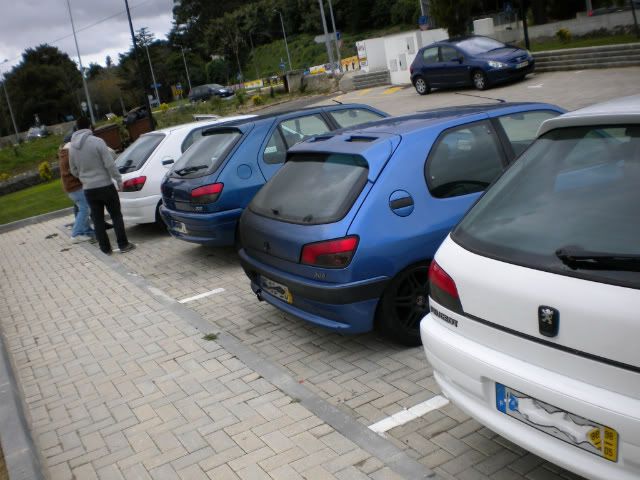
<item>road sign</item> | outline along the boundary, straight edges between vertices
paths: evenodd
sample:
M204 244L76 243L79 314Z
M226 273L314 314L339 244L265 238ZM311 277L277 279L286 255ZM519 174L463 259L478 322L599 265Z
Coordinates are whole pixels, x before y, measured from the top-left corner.
M329 41L333 41L335 39L339 40L343 37L342 36L340 31L337 31L334 38L333 32L326 35L319 35L315 37L314 38L315 43L316 43L320 44L325 43L327 36Z
M286 66L285 64L286 63L282 61L279 65L280 69L284 70Z
M152 84L151 83L150 88L158 88L162 87L162 84L158 83L154 83L156 84Z

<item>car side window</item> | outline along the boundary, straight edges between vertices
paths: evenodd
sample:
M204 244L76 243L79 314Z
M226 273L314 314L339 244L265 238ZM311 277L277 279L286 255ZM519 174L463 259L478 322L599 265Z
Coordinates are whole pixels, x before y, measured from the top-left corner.
M329 132L330 130L328 126L320 115L309 115L286 120L280 123L279 127L288 148L312 136Z
M266 164L276 164L283 163L286 158L287 147L281 134L279 128L276 128L271 136L263 153L263 159Z
M495 178L502 172L504 164L504 155L497 139L497 135L487 120L450 129L442 133L432 148L426 163L425 174L430 193L436 198L446 198L484 191Z
M461 56L455 48L448 46L440 46L440 62L449 62L457 60Z
M337 123L339 127L344 128L373 121L378 120L384 117L377 113L369 110L358 108L346 108L348 109L343 109L327 112L333 119Z
M511 114L498 117L498 120L504 131L512 147L516 157L520 155L533 141L536 137L537 132L540 125L545 120L558 116L558 112L539 110L541 111L530 111Z
M185 138L181 146L181 152L184 153L192 144L201 139L204 128L198 128L191 131Z
M423 59L425 64L430 64L437 63L438 61L438 47L432 47L424 50L422 56L423 54Z

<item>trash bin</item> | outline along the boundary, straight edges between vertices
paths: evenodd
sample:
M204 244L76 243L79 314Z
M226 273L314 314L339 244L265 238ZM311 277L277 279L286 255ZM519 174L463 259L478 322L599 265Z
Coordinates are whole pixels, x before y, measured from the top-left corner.
M149 117L143 117L145 118L140 118L131 123L127 124L127 128L131 142L134 142L139 136L143 134L151 131Z
M123 144L120 134L119 126L116 124L108 124L95 129L94 131L94 135L104 140L107 145L112 149L118 152L122 150Z

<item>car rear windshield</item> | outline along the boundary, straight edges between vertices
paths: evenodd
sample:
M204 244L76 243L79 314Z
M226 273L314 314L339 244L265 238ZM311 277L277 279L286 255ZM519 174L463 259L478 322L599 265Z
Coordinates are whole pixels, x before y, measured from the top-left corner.
M505 44L493 39L485 37L472 37L459 42L456 45L465 53L473 55L499 49L505 47Z
M202 139L197 142L188 149L179 159L171 171L171 176L181 178L193 178L203 176L217 170L236 143L241 138L242 134L239 130L233 129L220 129L222 130L204 132Z
M166 136L163 134L151 134L141 136L124 151L116 160L116 165L121 173L126 173L138 170L142 167L157 147Z
M625 126L577 127L553 130L536 141L507 171L474 207L453 232L453 239L465 248L496 259L537 269L640 289L640 222L637 217L640 199L640 125Z
M250 205L251 210L260 215L291 223L315 225L335 222L344 217L367 182L368 164L362 157L356 155L340 154L329 154L302 153L292 155L281 169L256 195Z

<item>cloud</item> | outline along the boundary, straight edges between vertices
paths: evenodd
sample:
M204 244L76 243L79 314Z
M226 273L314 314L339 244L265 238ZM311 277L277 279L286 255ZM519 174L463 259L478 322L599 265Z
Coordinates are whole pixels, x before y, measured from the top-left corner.
M0 20L0 62L7 58L11 66L20 62L22 54L26 48L31 48L43 43L48 43L61 49L77 62L77 56L70 23L66 0L19 0L13 2L11 8L4 8ZM118 54L126 52L131 47L131 38L123 0L70 0L83 66L95 62L104 65L106 56L110 55L114 61L118 62ZM172 25L173 0L129 0L133 25L135 30L146 27L159 39L165 38Z

